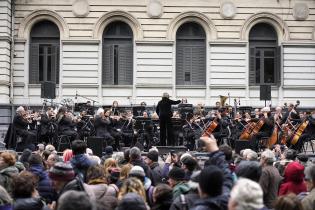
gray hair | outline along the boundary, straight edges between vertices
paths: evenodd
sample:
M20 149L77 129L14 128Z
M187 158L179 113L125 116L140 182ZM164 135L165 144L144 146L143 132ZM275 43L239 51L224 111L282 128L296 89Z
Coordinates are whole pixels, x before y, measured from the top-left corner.
M16 113L20 113L26 110L21 106L20 106L16 109Z
M139 148L137 147L132 147L129 152L129 155L130 159L134 160L139 158L140 156L141 158L141 152Z
M275 160L275 156L273 152L271 150L267 149L263 152L262 151L261 158L264 159L267 164L272 164Z
M169 94L166 92L164 92L162 97L165 98L169 98Z
M237 181L232 190L230 196L230 200L231 200L237 204L236 210L257 210L263 208L264 204L263 203L263 192L259 184L251 180L244 178L242 178Z

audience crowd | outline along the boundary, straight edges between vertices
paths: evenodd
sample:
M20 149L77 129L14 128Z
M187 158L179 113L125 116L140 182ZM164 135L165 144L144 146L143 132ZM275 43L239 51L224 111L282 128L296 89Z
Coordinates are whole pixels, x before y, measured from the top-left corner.
M266 210L270 209L281 210L315 210L315 166L306 155L298 154L293 150L276 145L273 150L266 149L258 154L248 148L236 155L228 145L218 146L214 137L201 137L207 157L207 161L202 161L192 153L172 153L162 156L156 148L151 148L148 152L143 154L136 146L121 152L113 152L113 148L108 145L102 158L93 155L93 151L89 149L84 141L78 140L73 141L70 149L64 151L62 156L57 154L53 145L39 145L36 153L25 149L20 156L14 151L3 151L0 155L0 210L130 210L189 210Z

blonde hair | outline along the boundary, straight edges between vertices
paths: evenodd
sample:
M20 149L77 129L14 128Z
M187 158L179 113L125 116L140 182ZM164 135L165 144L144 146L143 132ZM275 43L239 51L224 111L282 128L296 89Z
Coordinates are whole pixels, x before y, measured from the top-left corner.
M142 197L145 202L146 200L146 195L144 187L142 183L139 179L132 177L125 180L118 195L118 199L120 200L128 193L135 193Z
M120 180L124 180L128 178L129 174L130 171L133 166L132 165L128 163L128 164L125 165L121 167Z
M118 165L116 160L112 158L109 158L105 160L104 165L104 172L106 177L108 177L110 174L110 169L113 168L118 168Z

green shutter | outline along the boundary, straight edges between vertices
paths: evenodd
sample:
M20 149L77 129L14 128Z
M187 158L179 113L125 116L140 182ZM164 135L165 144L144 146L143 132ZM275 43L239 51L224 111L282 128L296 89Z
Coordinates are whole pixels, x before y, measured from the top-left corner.
M30 43L30 55L29 72L29 83L32 84L39 84L39 44L32 43L31 45Z
M255 72L256 74L255 67L255 47L250 47L249 52L249 85L251 86L256 85L256 77Z

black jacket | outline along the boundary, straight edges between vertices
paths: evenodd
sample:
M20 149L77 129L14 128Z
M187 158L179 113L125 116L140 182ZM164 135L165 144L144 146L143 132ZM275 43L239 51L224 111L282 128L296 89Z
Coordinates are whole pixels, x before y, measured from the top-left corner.
M158 183L162 183L162 169L157 162L155 162L150 166L152 173L153 178L152 182L156 184L154 185L160 184Z
M13 205L13 209L16 210L48 210L50 209L46 206L44 204L40 199L41 198L19 198L17 199L16 199Z
M180 104L181 100L174 101L169 99L170 98L163 97L162 100L159 101L157 107L156 106L156 111L160 119L161 118L171 118L172 116L171 104L172 105Z

